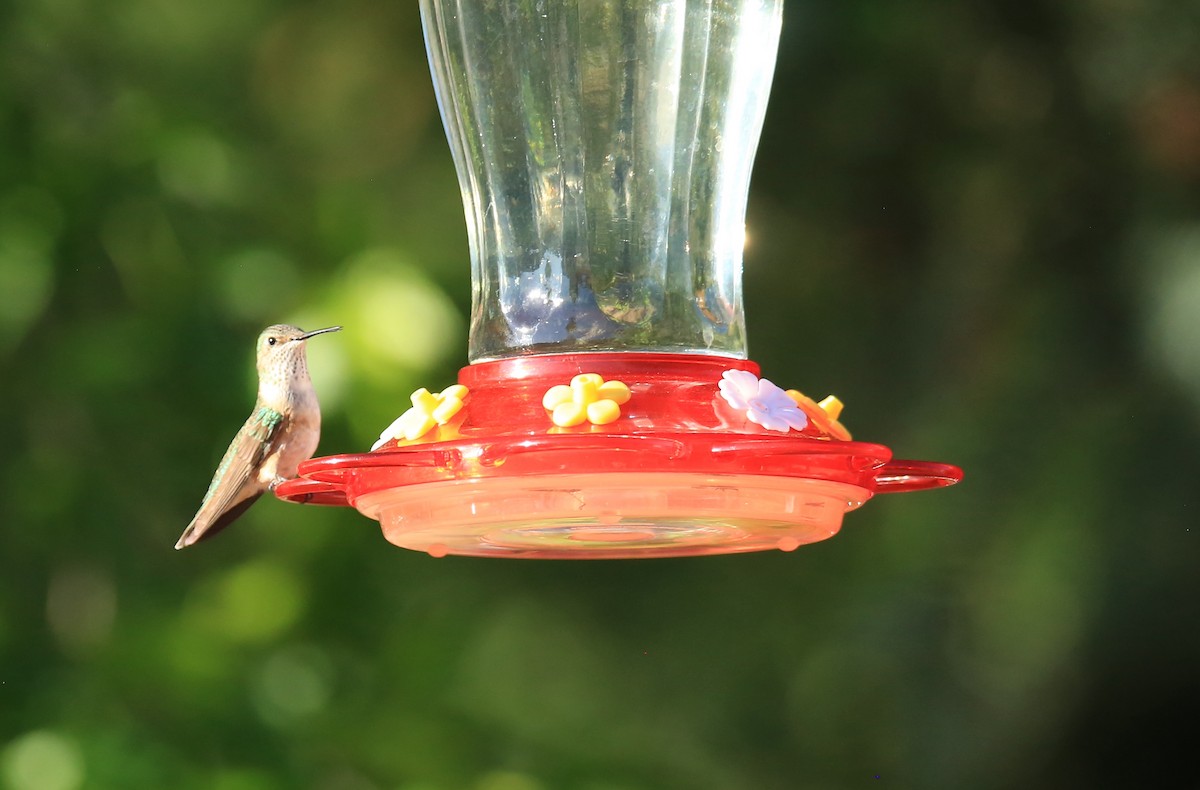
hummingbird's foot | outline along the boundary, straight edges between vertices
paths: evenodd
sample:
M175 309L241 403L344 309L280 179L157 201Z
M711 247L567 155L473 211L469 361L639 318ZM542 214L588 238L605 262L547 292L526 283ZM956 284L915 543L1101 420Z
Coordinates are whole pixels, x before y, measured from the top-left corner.
M289 479L276 475L271 481L268 485L268 490L272 493L274 493L278 486L282 484Z

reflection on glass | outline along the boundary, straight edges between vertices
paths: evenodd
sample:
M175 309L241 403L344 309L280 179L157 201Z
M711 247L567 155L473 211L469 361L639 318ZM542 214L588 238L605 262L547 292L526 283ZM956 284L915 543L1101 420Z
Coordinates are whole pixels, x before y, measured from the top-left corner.
M445 127L458 170L470 240L474 284L470 352L472 362L522 354L622 350L745 355L741 273L746 193L777 51L782 0L420 0L428 51Z

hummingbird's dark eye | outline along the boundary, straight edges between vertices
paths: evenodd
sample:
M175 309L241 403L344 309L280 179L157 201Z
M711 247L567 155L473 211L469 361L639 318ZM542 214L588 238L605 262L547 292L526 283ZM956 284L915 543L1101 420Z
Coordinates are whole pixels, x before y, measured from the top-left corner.
M276 345L277 341L277 338L272 336L273 337L268 337L267 341L268 345L272 346Z

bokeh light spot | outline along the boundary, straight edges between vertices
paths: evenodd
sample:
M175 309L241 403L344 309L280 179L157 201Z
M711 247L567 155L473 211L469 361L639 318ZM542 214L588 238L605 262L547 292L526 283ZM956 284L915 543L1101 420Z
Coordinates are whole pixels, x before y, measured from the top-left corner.
M227 572L213 584L204 588L189 602L191 614L211 633L232 642L258 643L267 642L284 632L298 620L306 605L306 586L295 572L279 564L266 560L245 563Z
M112 261L125 291L131 300L141 305L161 307L188 293L188 280L184 252L173 226L161 204L155 200L129 199L109 206L100 231L100 239L104 249Z
M220 288L224 306L230 316L240 320L261 322L265 325L277 321L278 310L292 301L297 289L298 278L295 264L280 252L269 248L246 248L238 251L225 260L220 270Z
M324 652L312 646L292 646L276 652L265 661L253 683L252 698L260 715L267 723L277 726L284 726L295 720L317 713L325 707L331 697L332 665Z
M81 751L72 739L52 731L40 730L25 734L9 744L3 752L2 769L6 787L12 790L74 790L82 786L85 778L85 764Z
M263 771L250 769L224 769L212 778L211 790L277 790L281 786L270 775Z
M399 252L387 249L373 249L360 254L345 264L346 277L334 301L347 326L353 324L354 332L347 334L360 358L361 366L367 373L380 372L387 381L392 377L385 370L390 366L417 369L431 367L452 354L461 353L465 345L463 322L456 308L444 292L405 261Z
M1148 343L1152 354L1172 375L1186 386L1195 403L1200 405L1200 326L1200 256L1200 226L1163 235L1150 250L1150 266L1158 272L1152 279L1148 295Z
M117 612L117 594L111 575L96 568L80 567L64 567L57 570L51 578L47 598L47 620L54 635L65 648L78 649L101 645L109 639Z
M167 136L158 153L158 172L160 180L165 189L178 197L201 204L225 202L232 198L235 190L234 174L230 153L226 145L216 137L204 131L192 130Z
M526 774L513 771L492 771L480 777L474 786L474 790L543 790L543 784L534 778Z
M0 350L19 339L47 307L52 291L53 271L50 255L53 240L49 233L37 225L21 218L0 214Z

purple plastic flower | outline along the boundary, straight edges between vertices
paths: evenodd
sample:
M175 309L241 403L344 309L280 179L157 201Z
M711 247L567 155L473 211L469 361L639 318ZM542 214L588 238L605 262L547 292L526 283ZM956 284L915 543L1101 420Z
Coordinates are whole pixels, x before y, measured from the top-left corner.
M759 378L749 372L733 369L724 372L718 386L722 396L733 409L745 410L748 420L769 430L786 432L790 429L801 430L809 423L807 416L784 390L768 380Z

